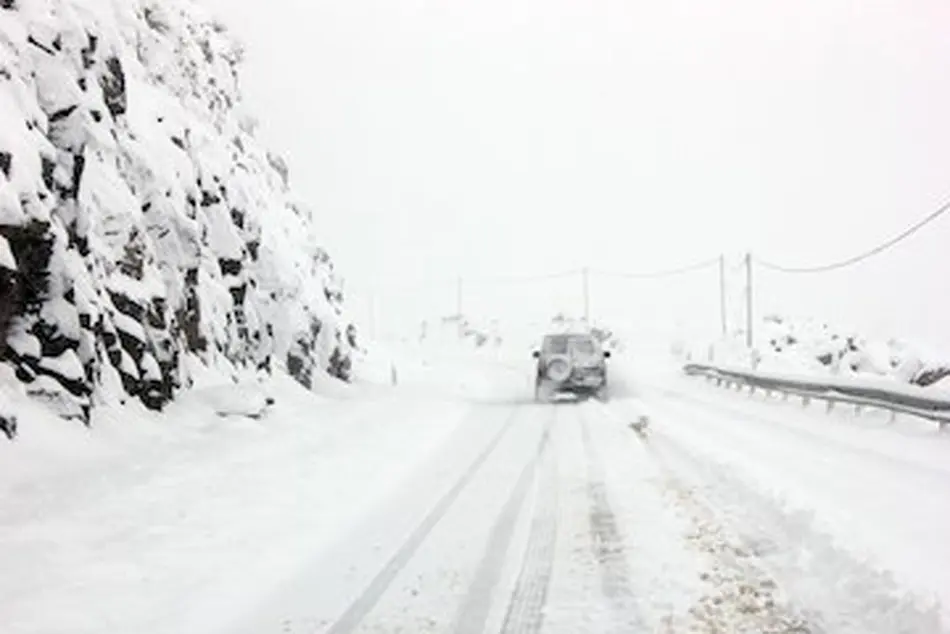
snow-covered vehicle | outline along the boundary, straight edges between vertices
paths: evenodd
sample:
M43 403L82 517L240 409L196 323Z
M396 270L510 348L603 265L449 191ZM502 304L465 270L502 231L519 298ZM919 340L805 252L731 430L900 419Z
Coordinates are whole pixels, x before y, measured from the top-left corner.
M606 359L610 357L610 351L603 349L598 341L590 334L580 333L561 333L544 335L540 349L533 352L533 357L537 359L535 383L535 400L544 401L558 394L569 393L579 396L596 396L603 400L607 393L607 372Z

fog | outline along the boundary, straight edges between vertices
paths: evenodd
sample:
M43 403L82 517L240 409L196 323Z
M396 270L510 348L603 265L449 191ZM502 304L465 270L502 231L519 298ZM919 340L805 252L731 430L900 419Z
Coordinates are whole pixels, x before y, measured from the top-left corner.
M582 311L580 276L555 281L478 284L484 278L543 275L587 267L620 273L659 270L727 254L731 321L742 320L744 274L739 268L744 251L783 265L811 265L850 256L883 241L941 205L950 190L950 6L940 1L808 0L778 4L750 0L643 2L604 0L455 0L444 2L377 0L205 0L248 45L246 85L250 109L261 118L261 136L288 159L296 191L321 217L326 243L346 277L353 314L366 325L375 304L378 322L401 324L457 310L456 277L463 277L463 309L468 313L515 319L556 310ZM950 235L950 216L885 254L840 273L795 276L755 271L755 309L813 316L871 331L925 340L950 349L945 244ZM718 276L715 268L658 282L592 276L591 314L609 320L691 323L710 333L719 330Z

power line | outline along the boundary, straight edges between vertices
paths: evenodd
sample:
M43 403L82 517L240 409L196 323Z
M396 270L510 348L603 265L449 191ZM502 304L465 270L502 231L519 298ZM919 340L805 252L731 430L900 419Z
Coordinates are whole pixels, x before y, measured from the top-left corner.
M583 274L583 269L573 269L571 270L530 275L510 276L501 275L484 277L469 278L465 278L466 284L481 285L515 283L543 281L577 276Z
M549 273L518 275L501 275L477 277L471 277L467 276L418 278L404 283L395 283L387 286L385 290L394 290L402 293L419 291L432 288L457 288L461 279L466 287L475 287L493 285L514 284L536 282L578 276L582 275L583 269L573 269ZM375 292L386 292L380 288L376 288Z
M785 273L814 273L830 271L847 267L879 254L887 250L913 235L932 222L950 210L950 201L946 201L940 208L891 239L861 254L839 261L819 266L807 267L790 267L777 265L756 258L757 263L766 268Z
M650 272L624 272L593 270L590 272L599 275L629 279L654 279L679 275L707 268L714 265L718 266L720 261L719 256L676 268L661 270Z

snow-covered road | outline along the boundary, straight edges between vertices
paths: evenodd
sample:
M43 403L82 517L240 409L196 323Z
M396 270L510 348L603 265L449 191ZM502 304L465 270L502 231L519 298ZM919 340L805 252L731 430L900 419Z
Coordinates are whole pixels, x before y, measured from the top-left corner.
M950 631L932 600L947 597L950 523L950 442L930 430L827 417L781 402L757 402L662 372L630 371L610 403L532 404L525 373L496 361L433 360L404 369L400 389L367 388L336 398L316 398L285 382L276 385L277 408L262 421L225 420L209 428L192 405L186 434L154 430L145 450L110 433L112 453L98 446L68 470L69 479L41 473L4 486L0 520L0 619L9 634L120 632L153 633L471 633L746 632L923 633ZM652 425L643 435L629 427L645 406Z

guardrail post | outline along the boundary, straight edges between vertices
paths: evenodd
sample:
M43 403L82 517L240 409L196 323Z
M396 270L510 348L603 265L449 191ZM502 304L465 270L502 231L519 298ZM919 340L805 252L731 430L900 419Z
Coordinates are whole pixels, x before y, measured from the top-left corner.
M861 404L855 404L854 406L854 410L855 416L860 416L863 410L863 408Z
M803 394L802 398L802 402L803 408L807 408L810 405L811 401L811 397Z
M889 424L895 424L897 420L898 414L895 410L890 410Z
M831 413L833 410L835 406L835 400L833 399L828 399L826 403L826 413Z

